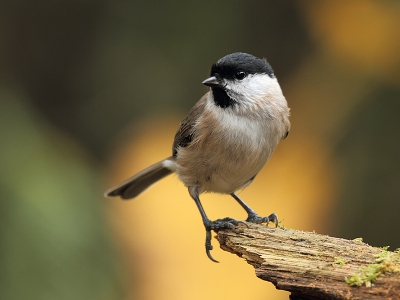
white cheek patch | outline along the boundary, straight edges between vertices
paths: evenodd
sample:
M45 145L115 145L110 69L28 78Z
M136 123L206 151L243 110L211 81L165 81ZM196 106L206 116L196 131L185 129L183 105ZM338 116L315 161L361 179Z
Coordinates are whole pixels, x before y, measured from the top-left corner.
M242 80L231 80L227 81L226 89L229 96L238 102L245 103L249 101L254 101L268 94L277 92L277 87L280 91L279 85L275 77L273 79L266 74L250 74Z

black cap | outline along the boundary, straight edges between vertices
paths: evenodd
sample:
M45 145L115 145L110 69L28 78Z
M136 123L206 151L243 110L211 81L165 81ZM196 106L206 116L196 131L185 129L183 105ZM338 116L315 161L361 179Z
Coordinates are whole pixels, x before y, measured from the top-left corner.
M268 74L271 78L275 77L272 69L268 62L264 59L258 58L250 54L237 52L225 56L217 61L212 67L210 75L214 77L217 73L221 78L233 79L237 77L238 72L243 72L247 74Z

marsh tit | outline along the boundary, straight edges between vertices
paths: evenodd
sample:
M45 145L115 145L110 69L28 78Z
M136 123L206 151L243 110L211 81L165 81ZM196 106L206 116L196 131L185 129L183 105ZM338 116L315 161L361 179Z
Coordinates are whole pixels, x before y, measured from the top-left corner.
M225 56L212 65L210 77L201 83L211 88L194 106L180 124L174 139L171 156L150 166L118 185L105 192L105 196L118 196L124 199L134 198L154 183L172 173L176 173L187 188L201 215L206 231L206 253L211 260L217 262L211 255L211 230L216 231L225 228L232 228L241 222L231 218L225 218L212 221L207 217L199 198L200 193L211 192L231 195L243 208L248 214L246 221L257 223L278 223L277 215L273 213L266 217L260 217L244 202L239 198L236 192L248 186L263 167L281 140L287 137L290 129L289 112L287 102L271 67L267 61L245 53L234 53Z

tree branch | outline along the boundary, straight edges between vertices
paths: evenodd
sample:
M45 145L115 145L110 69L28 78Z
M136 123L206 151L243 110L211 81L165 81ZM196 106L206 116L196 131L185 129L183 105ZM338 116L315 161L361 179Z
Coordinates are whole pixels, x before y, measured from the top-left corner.
M288 229L270 228L264 226L247 223L240 224L234 229L227 229L218 231L217 238L222 249L242 257L255 268L256 276L264 280L272 282L277 288L291 292L291 299L400 299L400 251L392 252L386 249L373 247L366 244L359 240L349 240L331 237L314 233Z

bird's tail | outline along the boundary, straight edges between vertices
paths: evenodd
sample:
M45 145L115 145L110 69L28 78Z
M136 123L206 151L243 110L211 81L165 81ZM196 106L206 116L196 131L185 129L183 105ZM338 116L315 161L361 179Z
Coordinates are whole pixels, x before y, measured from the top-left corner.
M128 199L133 198L137 196L157 181L174 172L174 157L170 157L148 167L120 184L106 191L104 197L119 196L123 199Z

